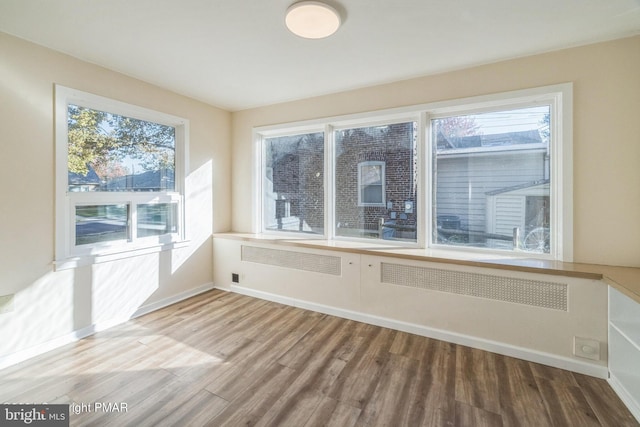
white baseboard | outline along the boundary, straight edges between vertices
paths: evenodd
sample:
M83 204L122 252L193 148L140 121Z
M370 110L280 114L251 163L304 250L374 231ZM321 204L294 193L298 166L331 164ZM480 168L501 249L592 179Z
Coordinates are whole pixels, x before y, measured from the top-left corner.
M229 286L221 286L216 288L288 305L361 322L449 342L542 364L591 376L604 379L608 378L608 367L572 359L567 357L538 351L509 344L425 326L350 310L315 303L234 285Z
M189 290L140 307L131 316L124 318L116 318L94 324L54 339L5 356L0 357L0 369L8 367L45 353L112 327L123 323L129 320L168 306L197 295L208 291L214 289L213 283L208 283L201 286Z
M154 303L148 304L139 308L130 318L135 318L149 313L168 306L200 294L211 290L215 288L214 283L208 283L203 285L163 299Z
M626 406L640 424L640 403L631 395L617 378L612 374L608 380L608 382L614 391Z

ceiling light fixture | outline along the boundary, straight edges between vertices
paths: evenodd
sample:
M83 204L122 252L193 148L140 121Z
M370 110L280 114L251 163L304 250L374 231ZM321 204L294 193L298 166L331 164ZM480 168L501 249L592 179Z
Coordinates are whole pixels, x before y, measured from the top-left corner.
M335 33L341 25L341 19L339 13L332 7L324 3L317 1L302 1L293 4L288 9L286 13L285 22L288 29L293 33L301 37L311 39L319 39L327 37Z

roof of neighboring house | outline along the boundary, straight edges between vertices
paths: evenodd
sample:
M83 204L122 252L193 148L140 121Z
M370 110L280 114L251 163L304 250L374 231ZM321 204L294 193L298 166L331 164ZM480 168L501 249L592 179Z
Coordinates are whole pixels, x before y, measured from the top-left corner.
M162 171L158 170L148 171L138 174L119 177L108 180L104 185L100 178L92 167L88 166L88 173L84 175L68 172L68 183L73 186L88 185L98 186L103 185L107 191L112 190L153 190L169 188L173 188L174 184L174 171L169 169ZM164 186L162 182L163 178L166 181Z
M549 179L542 179L513 186L505 187L495 190L484 193L488 196L492 196L505 193L512 192L538 186L548 185L550 181Z
M155 190L175 187L174 186L174 171L169 169L163 171L159 170L148 171L138 174L124 176L112 179L105 184L106 190L125 190L129 189L136 190ZM165 179L166 183L162 184L162 179Z
M437 146L438 150L453 150L492 147L503 147L506 149L515 145L534 144L543 144L542 138L537 130L522 131L483 135L477 135L458 137L447 137L439 131L437 138Z
M88 166L88 172L85 176L77 173L68 172L68 185L100 185L101 182L99 177L95 171L91 166Z

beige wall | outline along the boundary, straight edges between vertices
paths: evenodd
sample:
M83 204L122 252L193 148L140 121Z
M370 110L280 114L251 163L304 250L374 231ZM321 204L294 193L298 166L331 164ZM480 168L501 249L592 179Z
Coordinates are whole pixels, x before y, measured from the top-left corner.
M640 37L625 39L321 97L239 112L232 114L154 86L0 33L0 179L3 197L0 206L0 295L14 294L12 311L0 314L0 358L95 325L125 318L140 307L176 296L212 282L211 232L251 230L251 129L256 126L382 109L567 82L574 82L574 236L574 257L576 261L640 267L640 119ZM190 119L191 130L187 189L189 245L181 249L67 270L54 272L54 188L53 87L55 83Z
M230 229L230 113L105 69L0 33L0 180L2 191L0 206L0 295L14 294L13 311L0 314L0 357L16 352L100 323L105 324L128 316L141 307L212 283L212 231L224 231ZM190 119L189 171L186 180L187 231L191 240L186 248L58 272L54 272L54 147L53 100L54 83Z
M574 83L574 261L580 262L640 267L640 135L640 36L570 49L431 76L277 105L237 112L232 115L232 167L233 231L251 231L251 132L253 127L460 98L569 82Z

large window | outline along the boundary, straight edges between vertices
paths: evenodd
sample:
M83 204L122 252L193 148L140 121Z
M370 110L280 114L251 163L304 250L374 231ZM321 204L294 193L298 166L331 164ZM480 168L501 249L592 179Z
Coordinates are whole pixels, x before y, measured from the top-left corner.
M550 194L552 177L550 173L551 109L550 105L501 109L489 112L447 116L431 119L433 162L432 173L434 185L433 197L433 243L445 245L512 250L549 254L551 250L551 201Z
M299 232L324 235L324 207L324 132L298 134L267 138L264 140L263 197L263 222L265 230L278 231Z
M142 248L157 247L183 240L183 179L185 167L185 154L188 124L186 120L56 85L56 177L57 199L56 222L57 226L56 257L60 264L72 257L93 256L126 252Z
M555 86L405 108L257 129L256 143L261 180L260 221L256 222L258 232L282 232L313 233L327 239L378 240L390 244L438 249L555 259L570 261L572 256L572 207L571 84ZM295 129L315 129L309 134Z
M403 121L370 126L341 128L334 131L335 156L333 173L334 179L334 194L333 203L336 237L379 239L412 242L417 242L416 211L408 213L405 208L407 202L414 204L416 200L417 183L415 174L417 157L416 150L417 121Z

